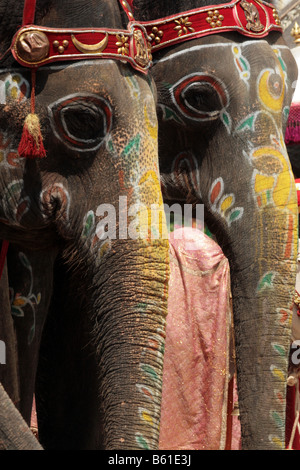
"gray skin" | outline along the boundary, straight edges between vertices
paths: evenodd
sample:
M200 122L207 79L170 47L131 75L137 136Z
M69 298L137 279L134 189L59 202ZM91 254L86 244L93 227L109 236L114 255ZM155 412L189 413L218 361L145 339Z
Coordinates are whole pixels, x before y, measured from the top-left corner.
M1 401L0 414L0 420L1 424L0 431L0 450L42 450L42 448L32 433L21 415L13 404L2 385L0 383L0 397Z
M5 103L0 105L0 130L3 147L3 158L0 164L0 237L11 242L7 259L12 310L17 335L20 384L18 408L29 425L40 341L55 279L53 271L58 255L74 282L64 301L72 306L75 297L81 300L77 313L68 345L75 343L86 352L85 374L77 379L79 390L92 390L93 402L92 412L98 428L88 436L83 434L76 443L77 448L126 449L157 448L161 392L165 319L167 310L168 245L165 239L117 238L110 241L101 239L101 205L110 203L116 209L118 230L119 196L127 197L127 205L143 203L147 208L152 203L162 203L158 176L157 127L154 88L150 78L136 72L130 65L112 60L95 60L40 68L37 74L36 111L40 118L47 155L45 159L18 159L17 152L24 120L29 111L29 94L30 72L16 65L10 54L1 63L0 80L7 82ZM36 24L52 27L104 27L125 29L118 1L55 0L50 2L37 0ZM0 0L1 27L0 52L5 53L21 21L23 1ZM75 401L67 401L73 415L80 414L81 403L78 396ZM62 436L69 436L68 422L62 425ZM78 101L70 109L65 101L71 97ZM11 371L0 369L2 382ZM133 214L127 221L141 223ZM20 94L22 83L25 87L25 99ZM65 363L65 357L60 357L58 362Z
M203 203L205 207L205 222L229 259L231 270L237 373L243 449L283 449L285 445L285 406L286 382L290 341L290 323L296 272L297 234L297 205L294 180L283 138L293 91L292 84L298 75L294 59L279 33L273 32L262 40L253 40L234 33L216 34L182 43L154 54L153 75L158 89L159 155L164 201L168 203ZM134 0L134 16L140 20L152 20L211 3L198 0L178 0L162 2ZM223 102L214 86L202 79L205 74L211 76L226 96ZM197 83L190 87L189 78L194 75L199 75ZM236 61L243 65L246 75L241 74ZM212 113L209 120L202 119L204 113ZM183 89L176 94L181 84Z

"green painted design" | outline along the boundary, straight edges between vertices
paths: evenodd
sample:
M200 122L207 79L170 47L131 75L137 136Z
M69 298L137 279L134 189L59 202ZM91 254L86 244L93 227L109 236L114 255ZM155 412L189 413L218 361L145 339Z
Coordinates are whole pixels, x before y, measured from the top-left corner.
M240 63L242 63L244 70L248 71L248 65L246 61L241 57L243 56L240 56L239 59Z
M128 77L129 81L130 81L135 92L138 93L140 92L140 88L138 82L136 78L133 74L130 74Z
M231 120L230 115L225 111L224 110L221 114L221 118L223 122L229 133L231 132L232 123Z
M146 313L148 306L146 303L140 302L142 303L138 303L137 305L137 309L143 313L143 314Z
M206 225L204 227L204 233L211 238L213 238L213 235L212 234Z
M138 434L137 436L136 434L136 441L140 448L144 449L145 450L150 450L150 448L146 440L142 435Z
M160 380L155 370L150 366L146 364L142 364L141 367L142 370L149 376L156 381Z
M242 121L240 125L237 127L236 132L240 132L244 130L249 129L253 131L254 130L253 125L254 125L255 115L252 115L248 117L243 121Z
M132 138L126 146L122 153L122 157L127 157L133 153L133 152L137 154L139 153L141 137L140 134L137 134L136 136Z
M273 343L272 345L274 350L281 356L284 357L286 356L286 349L282 346L278 344Z
M235 209L230 213L229 220L230 223L234 221L239 219L243 213L243 209L242 208L239 208Z
M16 306L12 305L11 308L11 313L13 316L20 317L24 317L24 313L22 309Z
M172 109L165 105L159 104L159 108L161 109L163 114L162 119L165 121L174 121L181 124L183 123L182 119L177 115L177 113L172 110Z
M278 412L274 411L272 411L271 414L272 417L278 427L281 428L284 426L284 421Z
M91 233L94 227L95 223L95 216L93 211L89 211L87 215L84 223L84 227L82 233L82 238L87 238Z
M290 107L289 106L285 106L283 109L283 114L286 120L287 119L288 119L289 114L290 110Z
M106 146L108 151L112 154L113 154L117 153L115 151L115 149L112 139L110 138L107 142Z
M261 279L259 282L257 290L259 292L266 288L272 288L273 286L273 281L276 274L277 273L271 272L267 272Z
M283 70L284 71L286 71L286 67L284 62L283 61L281 57L278 57L280 63Z

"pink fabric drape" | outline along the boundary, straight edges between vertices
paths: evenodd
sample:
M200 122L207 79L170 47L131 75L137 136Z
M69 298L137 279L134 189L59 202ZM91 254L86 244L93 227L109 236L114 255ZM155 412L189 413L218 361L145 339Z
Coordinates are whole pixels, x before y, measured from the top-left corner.
M170 234L170 275L169 296L163 378L162 404L159 448L165 450L225 449L226 431L231 325L230 286L230 275L229 264L221 249L213 240L196 228L180 228ZM239 430L234 426L234 440L238 446Z

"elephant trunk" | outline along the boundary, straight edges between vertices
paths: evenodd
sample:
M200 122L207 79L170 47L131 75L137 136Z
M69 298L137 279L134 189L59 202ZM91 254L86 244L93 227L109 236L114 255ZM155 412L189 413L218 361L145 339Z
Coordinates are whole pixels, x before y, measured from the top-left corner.
M104 449L154 449L158 447L163 358L165 331L165 321L167 309L168 251L168 241L151 244L146 241L136 240L115 241L109 252L104 255L98 273L94 279L95 292L92 296L93 315L92 322L94 326L93 337L97 350L96 357L101 400L101 413L103 417Z
M291 173L287 173L288 185L280 184L273 193L273 202L262 193L256 193L257 206L253 212L253 218L249 217L250 226L246 223L237 225L239 233L231 234L233 238L230 244L230 254L232 273L232 290L236 347L239 402L242 431L242 449L285 449L285 405L288 360L290 345L290 329L296 273L297 239L297 211L295 191ZM247 240L247 247L243 247L240 240ZM262 187L255 186L257 191L261 191Z

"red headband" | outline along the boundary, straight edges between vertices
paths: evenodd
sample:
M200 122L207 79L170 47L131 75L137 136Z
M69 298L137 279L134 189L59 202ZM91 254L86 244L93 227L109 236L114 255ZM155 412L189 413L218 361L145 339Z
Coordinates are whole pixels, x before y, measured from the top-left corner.
M152 40L151 44L153 52L168 46L176 44L188 40L205 36L212 34L234 31L249 37L256 38L261 38L267 36L271 30L282 32L282 29L277 11L274 7L262 0L233 0L229 3L202 7L163 18L157 20L140 22L141 25L145 26L148 34Z
M145 28L135 23L130 5L126 0L119 0L130 21L127 30L119 30L103 28L48 28L34 25L34 21L36 0L25 0L23 15L23 25L14 36L11 46L12 56L22 65L26 67L35 68L48 63L59 61L104 58L116 59L129 62L134 68L141 72L146 73L151 64L150 46Z
M38 67L51 62L88 59L115 59L128 62L138 71L146 74L151 64L150 42L145 28L134 22L131 6L126 0L119 0L129 19L129 24L127 30L119 30L103 28L53 28L41 27L34 24L36 4L36 0L24 0L23 19L22 27L15 34L10 49L15 60L22 65L31 69L31 111L27 116L24 123L22 135L18 148L19 156L29 158L42 158L46 156L46 152L43 143L39 119L35 111L35 97L36 71Z

